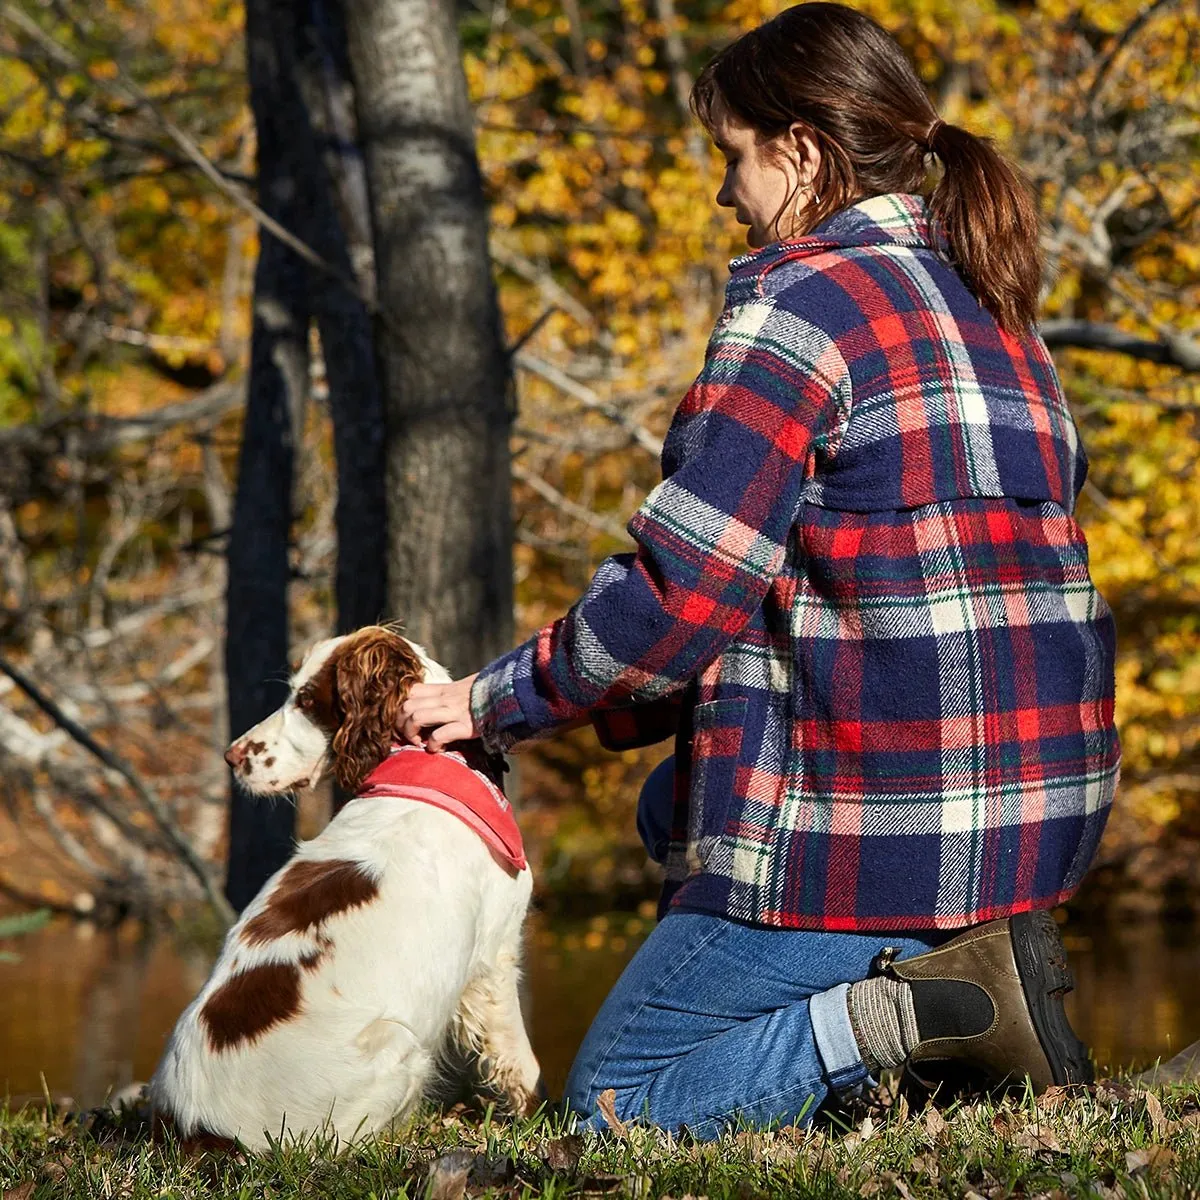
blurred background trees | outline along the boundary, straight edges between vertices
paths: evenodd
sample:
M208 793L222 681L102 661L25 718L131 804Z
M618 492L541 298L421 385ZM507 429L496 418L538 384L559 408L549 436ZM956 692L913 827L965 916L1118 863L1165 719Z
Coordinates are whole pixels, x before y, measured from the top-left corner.
M759 0L496 0L438 9L459 34L467 101L443 100L476 146L505 354L489 348L485 247L465 233L448 275L475 300L482 359L453 388L433 369L409 416L394 408L412 387L397 344L412 330L429 362L446 361L419 251L437 241L419 222L397 243L379 237L441 210L407 181L408 217L380 214L382 189L414 147L414 130L364 127L360 71L397 115L418 113L430 64L404 39L354 41L382 0L248 0L0 0L0 655L131 768L150 800L90 754L8 677L0 678L0 748L6 807L0 818L0 887L65 906L181 906L198 893L197 872L182 869L160 816L174 820L209 865L226 852L227 782L219 750L286 670L286 649L378 615L397 616L463 673L508 641L504 588L465 596L496 619L460 652L461 626L441 628L401 546L428 536L425 488L462 489L456 463L491 490L492 540L507 523L503 429L510 423L516 637L566 610L604 555L629 546L622 523L657 478L657 449L671 412L698 367L740 231L714 204L719 162L685 111L690 78L716 48L778 9ZM1183 2L862 0L907 48L946 119L993 135L1030 175L1046 218L1045 324L1093 466L1081 507L1097 580L1120 624L1118 715L1126 748L1121 794L1088 895L1147 910L1192 904L1200 892L1200 559L1198 553L1200 206L1200 31L1194 7ZM523 762L523 818L547 900L612 905L653 890L631 817L638 782L661 752L606 756L585 730L549 742ZM470 461L453 449L406 466L401 454L382 488L383 438L441 410L469 412L492 457ZM232 631L243 621L260 646L231 656L228 700L223 657L227 560ZM240 197L251 197L318 261L264 230ZM383 590L381 527L393 538L392 584ZM300 811L302 833L323 820L319 796ZM469 567L438 554L438 568L473 584ZM278 846L291 819L260 812ZM493 384L512 366L516 409Z

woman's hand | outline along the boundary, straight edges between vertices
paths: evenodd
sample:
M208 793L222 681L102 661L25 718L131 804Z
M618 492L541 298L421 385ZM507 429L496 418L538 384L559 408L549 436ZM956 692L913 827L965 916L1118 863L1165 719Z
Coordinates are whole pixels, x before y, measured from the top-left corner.
M431 752L440 752L450 743L479 737L470 709L471 687L478 673L447 684L414 684L401 706L397 726L397 733L401 739L411 745L424 747Z

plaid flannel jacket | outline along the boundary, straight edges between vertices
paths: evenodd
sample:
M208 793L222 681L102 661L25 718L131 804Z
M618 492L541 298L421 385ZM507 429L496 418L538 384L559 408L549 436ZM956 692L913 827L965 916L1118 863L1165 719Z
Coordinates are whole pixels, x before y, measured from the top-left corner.
M663 448L663 479L627 525L638 550L607 559L572 611L481 671L471 693L473 717L488 747L508 750L589 712L615 747L652 740L676 725L676 814L665 891L674 904L769 926L838 930L953 928L1060 902L1076 889L1094 853L1116 788L1120 751L1113 721L1115 635L1111 614L1090 580L1085 539L1072 514L1087 466L1047 348L1033 330L1017 338L1003 332L947 260L946 246L919 196L886 195L841 210L809 235L737 257L702 371L678 409Z

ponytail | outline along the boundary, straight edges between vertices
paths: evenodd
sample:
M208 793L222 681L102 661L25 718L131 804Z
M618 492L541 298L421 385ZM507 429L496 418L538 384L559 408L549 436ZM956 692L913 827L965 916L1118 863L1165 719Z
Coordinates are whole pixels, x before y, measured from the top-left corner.
M956 264L978 297L1005 330L1017 334L1035 322L1042 271L1042 255L1039 238L1039 216L1029 186L1014 167L994 149L991 141L936 119L924 144L942 162L944 171L931 196L930 209L946 232Z

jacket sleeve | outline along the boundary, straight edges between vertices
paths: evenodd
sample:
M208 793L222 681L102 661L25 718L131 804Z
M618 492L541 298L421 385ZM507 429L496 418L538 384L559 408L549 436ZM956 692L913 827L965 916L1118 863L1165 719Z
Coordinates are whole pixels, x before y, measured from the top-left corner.
M472 715L486 745L497 750L512 749L594 709L664 698L712 663L755 614L783 563L790 532L798 513L813 442L844 426L849 410L849 379L845 362L832 340L815 326L765 297L725 309L709 342L704 367L676 413L664 450L664 466L674 467L627 523L637 552L612 556L601 564L584 595L567 614L482 670L471 689Z
M679 690L653 700L636 701L594 708L588 714L600 744L609 751L622 751L652 745L674 736L679 725L680 711L684 693Z

